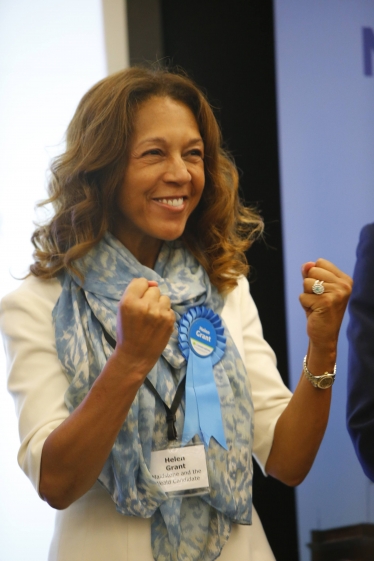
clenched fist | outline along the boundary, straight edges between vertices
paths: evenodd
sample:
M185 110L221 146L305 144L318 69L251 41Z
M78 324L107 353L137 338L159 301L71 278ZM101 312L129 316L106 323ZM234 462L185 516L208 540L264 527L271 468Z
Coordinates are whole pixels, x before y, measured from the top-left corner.
M303 265L302 272L304 279L304 293L300 295L300 301L306 313L307 321L307 333L312 344L321 349L324 347L328 350L336 346L340 327L352 288L352 279L340 270L332 263L324 259L319 259L315 262L309 262ZM323 290L321 294L315 294L312 290L317 281L322 281Z
M117 340L116 353L120 353L125 358L128 368L130 365L145 378L157 361L168 342L173 330L175 319L175 314L171 309L171 305L169 297L161 294L156 281L149 281L144 278L138 278L131 281L123 295L120 301L117 314Z

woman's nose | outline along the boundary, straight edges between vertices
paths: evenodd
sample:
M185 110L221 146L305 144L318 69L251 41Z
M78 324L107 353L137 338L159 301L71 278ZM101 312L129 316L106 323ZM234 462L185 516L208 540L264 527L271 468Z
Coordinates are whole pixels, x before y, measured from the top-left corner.
M167 164L167 168L164 175L164 180L167 182L173 182L181 185L191 181L191 175L187 169L185 161L181 158L172 158Z

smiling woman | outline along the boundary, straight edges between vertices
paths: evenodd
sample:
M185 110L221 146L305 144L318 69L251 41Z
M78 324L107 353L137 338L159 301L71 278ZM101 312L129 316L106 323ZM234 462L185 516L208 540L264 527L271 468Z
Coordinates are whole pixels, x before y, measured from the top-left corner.
M2 300L0 317L9 361L9 389L18 405L21 442L19 461L42 498L58 511L49 561L89 559L93 561L203 561L242 559L249 561L275 561L252 504L252 453L265 471L291 486L300 483L310 469L327 423L331 390L314 386L316 375L333 370L338 333L350 288L350 278L323 259L303 265L304 291L299 298L305 310L310 341L303 375L292 399L277 370L274 355L262 336L261 324L244 275L249 269L243 253L263 226L257 214L243 206L238 197L238 176L235 166L222 147L219 128L205 96L187 77L162 70L129 69L100 81L83 97L69 126L66 151L52 163L49 188L55 216L34 232L35 261L21 287ZM171 457L182 458L172 469L172 491L166 475ZM312 293L316 280L325 284L323 294Z
M135 204L135 198L139 188L128 187L127 175L135 173L137 187L141 173L147 183L154 181L153 170L164 171L161 180L153 197L165 224L164 201L174 197L175 214L168 214L171 229L178 224L178 199L183 197L181 215L185 220L175 237L182 236L186 245L208 272L213 283L219 290L225 292L235 287L239 276L248 274L248 264L244 253L262 230L263 224L257 213L243 206L238 197L238 173L228 153L222 149L220 131L210 106L200 89L186 76L162 70L149 70L135 67L112 75L98 83L83 97L67 130L67 151L52 162L49 190L56 214L50 223L36 230L33 237L35 248L35 262L31 267L32 273L43 278L51 278L66 267L75 270L74 262L97 244L107 230L114 232L128 221L118 218L125 210L120 202ZM143 203L152 195L153 188L144 196ZM201 202L193 213L199 201L197 195L200 190ZM176 190L171 184L184 186ZM157 248L157 243L152 239L152 246Z
M188 219L200 201L204 187L204 146L195 117L189 107L168 97L153 97L140 105L134 120L134 130L130 144L123 184L118 193L117 204L117 212L113 233L132 253L144 265L153 268L163 240L171 241L182 236Z

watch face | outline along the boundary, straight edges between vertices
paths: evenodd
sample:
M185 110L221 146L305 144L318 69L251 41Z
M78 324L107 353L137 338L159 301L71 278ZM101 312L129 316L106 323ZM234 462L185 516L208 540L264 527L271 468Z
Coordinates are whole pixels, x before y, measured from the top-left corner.
M326 389L332 386L334 380L333 376L324 376L326 377L322 377L318 382L318 387L321 389Z

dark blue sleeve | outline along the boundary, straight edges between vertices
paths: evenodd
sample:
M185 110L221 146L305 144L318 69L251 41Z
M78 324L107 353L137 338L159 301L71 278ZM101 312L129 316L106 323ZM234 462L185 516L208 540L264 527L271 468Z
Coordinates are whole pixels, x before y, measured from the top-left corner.
M357 250L357 259L353 277L354 283L352 294L349 305L349 312L350 318L347 333L349 343L348 366L347 427L365 474L374 482L374 224L369 224L362 229Z

